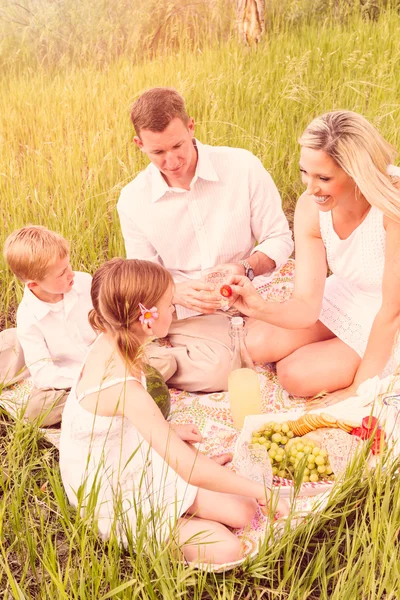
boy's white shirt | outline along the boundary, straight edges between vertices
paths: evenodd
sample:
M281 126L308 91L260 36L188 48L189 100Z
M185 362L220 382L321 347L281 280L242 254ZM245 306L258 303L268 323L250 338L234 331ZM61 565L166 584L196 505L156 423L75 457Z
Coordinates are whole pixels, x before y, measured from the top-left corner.
M49 304L40 300L26 287L17 312L17 336L24 352L25 362L31 374L35 387L40 388L57 388L61 389L71 387L80 371L89 346L96 339L96 334L89 324L88 314L92 307L90 292L92 278L88 273L80 272L75 272L74 284L70 291L63 296L64 312L54 312Z

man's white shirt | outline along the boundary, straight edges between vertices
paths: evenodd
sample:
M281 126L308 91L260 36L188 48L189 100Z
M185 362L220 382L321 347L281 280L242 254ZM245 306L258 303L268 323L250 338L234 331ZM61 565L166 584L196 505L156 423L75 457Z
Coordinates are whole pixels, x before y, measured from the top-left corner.
M169 187L159 170L152 163L123 189L117 207L125 243L127 257L155 261L168 268L176 282L192 279L201 279L201 272L220 263L237 262L247 257L254 251L262 252L274 260L278 268L286 262L293 249L292 235L282 209L280 195L271 177L262 164L252 153L244 149L204 145L195 139L198 155L197 167L189 190ZM199 314L177 305L177 317L182 318Z
M17 310L17 336L24 352L25 362L33 379L36 388L67 388L71 387L78 375L89 347L96 337L96 334L89 324L88 313L93 308L90 295L91 277L88 273L75 272L74 284L69 292L65 294L62 301L53 305L40 300L25 286L23 298Z

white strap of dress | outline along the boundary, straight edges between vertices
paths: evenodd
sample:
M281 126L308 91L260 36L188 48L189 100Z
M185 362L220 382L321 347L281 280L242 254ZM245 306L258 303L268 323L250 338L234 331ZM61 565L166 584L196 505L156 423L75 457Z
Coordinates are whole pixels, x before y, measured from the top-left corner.
M122 377L114 379L104 383L99 386L96 386L88 389L77 397L78 404L85 397L94 393L99 392L119 384L128 381L136 381L144 385L142 381L138 378L133 376L128 376L126 377Z

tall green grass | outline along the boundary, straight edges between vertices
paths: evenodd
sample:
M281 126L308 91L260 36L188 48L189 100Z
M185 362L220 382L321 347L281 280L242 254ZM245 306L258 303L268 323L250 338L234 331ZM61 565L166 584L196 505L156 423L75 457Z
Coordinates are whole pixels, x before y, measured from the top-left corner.
M229 0L186 2L107 0L21 0L20 4L6 0L0 8L0 246L10 231L27 223L42 224L61 232L72 241L73 268L93 271L103 260L124 252L115 206L121 188L145 166L146 160L133 145L128 107L141 91L156 84L174 86L184 94L189 112L196 118L196 135L204 142L246 147L259 156L278 184L289 219L302 188L298 176L298 137L313 116L335 107L357 110L370 119L393 145L400 149L400 50L398 2L359 0L272 0L267 4L265 37L257 49L250 50L237 41ZM121 551L115 542L100 543L91 527L68 506L59 476L56 451L48 446L34 427L1 419L0 426L0 598L115 598L276 599L389 600L399 597L400 581L399 567L400 489L394 467L361 478L361 468L354 467L328 508L262 552L258 559L231 574L208 576L183 567L166 552L159 557ZM22 290L0 259L0 326L11 325Z
M215 41L190 51L168 52L137 62L131 52L116 57L111 54L106 65L94 59L83 63L56 61L50 65L39 63L32 54L28 61L21 44L21 66L16 63L18 57L14 49L7 54L4 49L0 91L0 188L1 198L0 245L12 230L29 222L43 224L59 231L72 241L72 257L75 268L93 271L104 259L124 253L115 207L121 188L146 165L145 157L133 146L128 107L142 90L155 85L173 85L185 95L188 109L197 122L196 135L204 142L246 147L259 156L276 181L289 217L301 189L298 174L298 137L313 116L333 108L353 109L366 115L394 145L400 148L400 79L398 75L400 60L399 29L400 17L396 11L384 11L377 21L366 19L358 11L344 21L314 18L294 23L277 21L276 30L269 31L255 52L231 38L223 45ZM2 324L11 324L21 292L0 260ZM76 52L85 45L78 38Z
M282 537L274 540L270 531L258 557L233 571L223 574L207 574L188 567L177 560L169 543L160 552L146 540L146 531L142 532L136 545L131 544L123 551L114 540L105 543L98 539L89 519L80 516L68 505L59 474L57 451L45 442L35 427L20 423L10 423L3 416L0 421L0 588L4 598L25 598L78 600L133 599L166 599L187 598L207 600L222 599L349 600L373 599L397 600L400 587L400 554L399 550L400 508L399 461L386 461L374 471L365 470L365 456L359 457L349 468L343 484L337 486L323 512L309 515L305 521L296 527L287 524Z

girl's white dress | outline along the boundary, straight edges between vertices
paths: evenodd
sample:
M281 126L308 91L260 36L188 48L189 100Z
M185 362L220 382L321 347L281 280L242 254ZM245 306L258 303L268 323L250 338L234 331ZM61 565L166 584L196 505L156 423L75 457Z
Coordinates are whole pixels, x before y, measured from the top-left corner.
M382 302L382 284L385 259L386 234L383 223L384 214L372 205L366 217L347 239L341 240L334 230L331 211L319 213L321 234L326 250L328 266L332 272L326 282L320 321L363 358L373 322Z
M143 438L132 423L126 418L119 416L110 417L94 415L79 404L85 396L125 381L125 379L107 380L99 387L86 390L81 396L76 396L77 381L70 392L63 414L60 445L60 465L62 480L70 503L80 509L82 513L97 518L99 531L103 538L108 538L113 529L124 545L131 535L134 539L146 529L149 537L154 535L159 542L167 540L176 521L194 502L198 488L185 482ZM145 378L139 379L128 376L126 380L137 380L145 387Z

